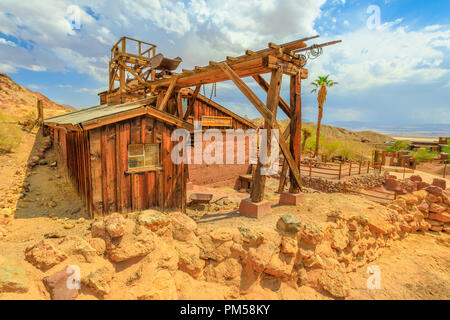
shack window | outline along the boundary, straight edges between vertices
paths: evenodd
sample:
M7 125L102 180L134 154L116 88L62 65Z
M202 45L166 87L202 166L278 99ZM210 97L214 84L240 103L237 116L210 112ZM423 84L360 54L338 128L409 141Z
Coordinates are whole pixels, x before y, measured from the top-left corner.
M160 144L129 144L128 147L128 169L137 168L141 168L159 166L160 164Z

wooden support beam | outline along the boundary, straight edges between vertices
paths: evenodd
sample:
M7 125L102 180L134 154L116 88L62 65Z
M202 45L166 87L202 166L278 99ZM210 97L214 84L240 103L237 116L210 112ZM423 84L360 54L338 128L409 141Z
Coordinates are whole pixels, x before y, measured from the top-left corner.
M121 61L119 63L125 70L129 72L141 83L145 85L147 82L138 75L133 69L128 67L126 64Z
M284 159L280 176L278 191L280 193L284 191L284 187L286 182L286 176L288 168L289 167L286 159ZM286 141L288 139L290 132L290 122L283 133L283 137Z
M189 117L193 110L195 102L201 87L201 85L198 85L195 89L192 97L185 114L183 118L185 121Z
M271 123L272 121L272 113L248 87L229 65L225 62L223 62L218 64L218 65L224 72L235 84L238 88L249 100L255 107L263 116L265 118Z
M246 50L245 53L247 55L255 55L256 53L254 51L250 50Z
M293 176L293 177L299 186L299 190L301 191L301 184L302 186L299 168L296 166L295 161L290 151L285 138L283 136L279 136L279 141L278 141L282 152L289 166L291 176ZM274 124L274 128L279 129L280 129L279 125L275 122Z
M255 79L255 80L261 87L265 92L268 92L269 89L269 85L265 79L260 75L256 75L252 77ZM286 115L290 118L292 114L292 111L289 105L280 97L279 100L279 105L280 107Z
M181 93L180 90L177 94L176 100L177 106L178 116L181 120L183 118L182 101Z
M170 84L160 104L160 105L157 106L159 110L164 110L170 97L175 86L177 80L177 76L173 76L171 80Z
M282 77L283 73L281 67L272 72L271 76L271 80L267 96L267 102L266 100L267 109L271 110L272 116L270 120L266 119L264 124L264 128L267 129L267 155L271 157L271 141L272 133L271 131L273 124L276 120L277 109L279 102L279 96L281 87ZM252 183L252 188L250 197L253 202L261 202L264 197L265 184L266 180L266 176L261 173L263 166L260 161L260 157L258 157L258 161ZM269 168L272 164L269 161L269 164L264 165ZM261 153L261 146L260 151Z
M294 158L295 167L300 169L301 142L302 119L301 112L301 78L299 72L296 76L291 76L290 87L290 99L291 107L293 110L290 126L291 137L290 142L290 151ZM291 180L290 190L288 190L292 193L298 193L301 189L301 182L299 183L295 177L291 173L290 182Z

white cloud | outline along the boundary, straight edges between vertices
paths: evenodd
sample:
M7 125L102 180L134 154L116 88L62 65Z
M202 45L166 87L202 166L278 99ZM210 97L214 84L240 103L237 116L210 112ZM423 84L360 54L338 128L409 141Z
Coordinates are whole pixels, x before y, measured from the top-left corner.
M339 88L348 91L361 90L376 86L381 86L411 81L415 83L426 82L432 82L449 76L450 69L442 63L447 55L441 48L450 48L450 29L441 31L442 27L432 29L436 31L425 30L411 31L404 27L397 25L399 21L385 24L377 30L369 30L364 28L335 37L343 40L342 43L324 49L324 53L319 59L310 61L309 66L311 70L310 78L314 78L321 74L332 74L332 78L340 82Z
M11 47L15 47L17 45L14 42L7 40L3 38L0 38L0 44L2 45L6 45Z

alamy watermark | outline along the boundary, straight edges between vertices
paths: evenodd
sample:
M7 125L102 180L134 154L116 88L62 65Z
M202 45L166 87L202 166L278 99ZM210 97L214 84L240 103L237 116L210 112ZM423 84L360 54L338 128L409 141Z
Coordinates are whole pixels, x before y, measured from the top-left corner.
M369 30L376 30L380 28L381 24L381 10L379 6L375 5L371 5L367 8L366 13L370 15L368 19L367 20L366 25Z
M200 121L194 121L194 132L193 147L191 142L192 140L191 133L184 129L177 129L172 132L171 140L178 143L173 148L171 154L171 159L174 164L179 164L183 163L190 164L245 164L247 158L249 164L256 164L258 157L261 164L261 175L272 175L278 173L279 165L279 129L260 129L257 131L253 129L229 129L225 130L225 142L224 139L224 134L221 130L213 129L202 130L202 126ZM259 146L259 156L258 153L258 144ZM268 142L270 138L270 145Z
M72 30L80 30L81 28L81 10L78 6L74 5L69 5L66 11L66 19L69 23Z

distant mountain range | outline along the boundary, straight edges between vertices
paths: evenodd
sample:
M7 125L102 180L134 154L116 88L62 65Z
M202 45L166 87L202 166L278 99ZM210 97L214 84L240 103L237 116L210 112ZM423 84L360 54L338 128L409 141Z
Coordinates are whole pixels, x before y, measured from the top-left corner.
M366 131L368 130L391 136L430 136L437 137L441 136L450 137L450 124L413 124L409 125L377 124L355 121L333 121L333 122L326 123L335 126L342 127L349 130L356 131Z

